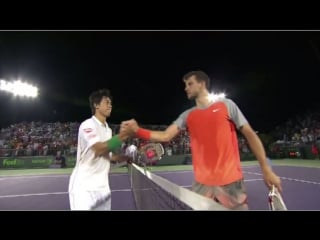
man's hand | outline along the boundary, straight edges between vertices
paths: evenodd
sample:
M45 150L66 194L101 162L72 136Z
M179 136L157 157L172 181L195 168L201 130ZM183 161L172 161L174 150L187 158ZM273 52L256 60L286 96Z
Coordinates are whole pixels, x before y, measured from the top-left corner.
M124 162L128 162L126 163L131 164L133 161L132 157L131 157L124 155L113 155L111 159L111 161L114 161L118 163Z
M134 161L133 160L131 157L124 155L120 155L119 158L118 162L128 162L126 163L130 164Z
M131 120L123 121L120 126L120 132L125 131L127 131L135 133L139 128L138 123L137 124L136 120L132 119Z
M263 170L263 173L264 181L266 185L270 190L272 186L273 185L280 191L278 192L282 192L281 180L279 176L278 176L270 169L266 170Z
M130 137L134 136L136 131L135 132L133 126L135 122L136 126L137 124L135 120L129 120L129 121L125 121L121 123L120 129L119 136L122 141L125 140ZM134 121L134 123L130 122L133 121ZM130 123L127 123L128 122ZM137 128L138 130L138 127Z

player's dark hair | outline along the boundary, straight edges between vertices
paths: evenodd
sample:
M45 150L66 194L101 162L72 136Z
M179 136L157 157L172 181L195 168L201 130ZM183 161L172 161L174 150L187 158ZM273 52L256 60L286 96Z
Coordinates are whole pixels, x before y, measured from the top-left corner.
M195 76L196 80L199 82L205 82L205 85L208 90L209 90L210 86L210 79L208 75L204 72L200 70L196 71L191 71L187 73L183 76L183 79L184 81L193 76Z
M111 95L110 90L106 89L99 89L99 90L92 92L89 97L89 101L91 110L93 115L94 115L96 110L95 105L98 105L101 101L103 97L107 97L111 100L112 100L112 96Z

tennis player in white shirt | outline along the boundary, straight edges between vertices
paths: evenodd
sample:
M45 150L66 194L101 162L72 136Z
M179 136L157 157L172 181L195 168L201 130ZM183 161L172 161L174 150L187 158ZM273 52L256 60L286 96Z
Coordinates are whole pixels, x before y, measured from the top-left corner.
M92 112L92 117L82 122L79 128L78 135L77 158L76 164L70 177L69 184L69 198L71 210L111 210L111 192L109 182L110 161L130 161L129 157L122 155L111 154L121 147L122 142L134 133L127 130L121 131L118 135L112 136L112 131L106 120L110 115L112 108L112 98L109 89L101 89L92 93L89 98L89 101Z

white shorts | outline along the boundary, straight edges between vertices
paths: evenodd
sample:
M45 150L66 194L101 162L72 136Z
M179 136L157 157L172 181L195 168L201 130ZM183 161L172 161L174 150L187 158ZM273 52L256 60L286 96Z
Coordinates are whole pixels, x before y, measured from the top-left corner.
M78 191L76 192L69 192L69 196L70 208L72 210L111 210L111 194L110 192L102 191Z

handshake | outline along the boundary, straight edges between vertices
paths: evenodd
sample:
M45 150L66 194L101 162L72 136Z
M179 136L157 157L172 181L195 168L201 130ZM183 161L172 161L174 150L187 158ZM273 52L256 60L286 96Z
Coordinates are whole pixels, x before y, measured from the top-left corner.
M125 121L123 121L121 122L119 134L119 138L123 141L130 137L136 136L135 135L136 133L139 128L138 123L133 119Z

